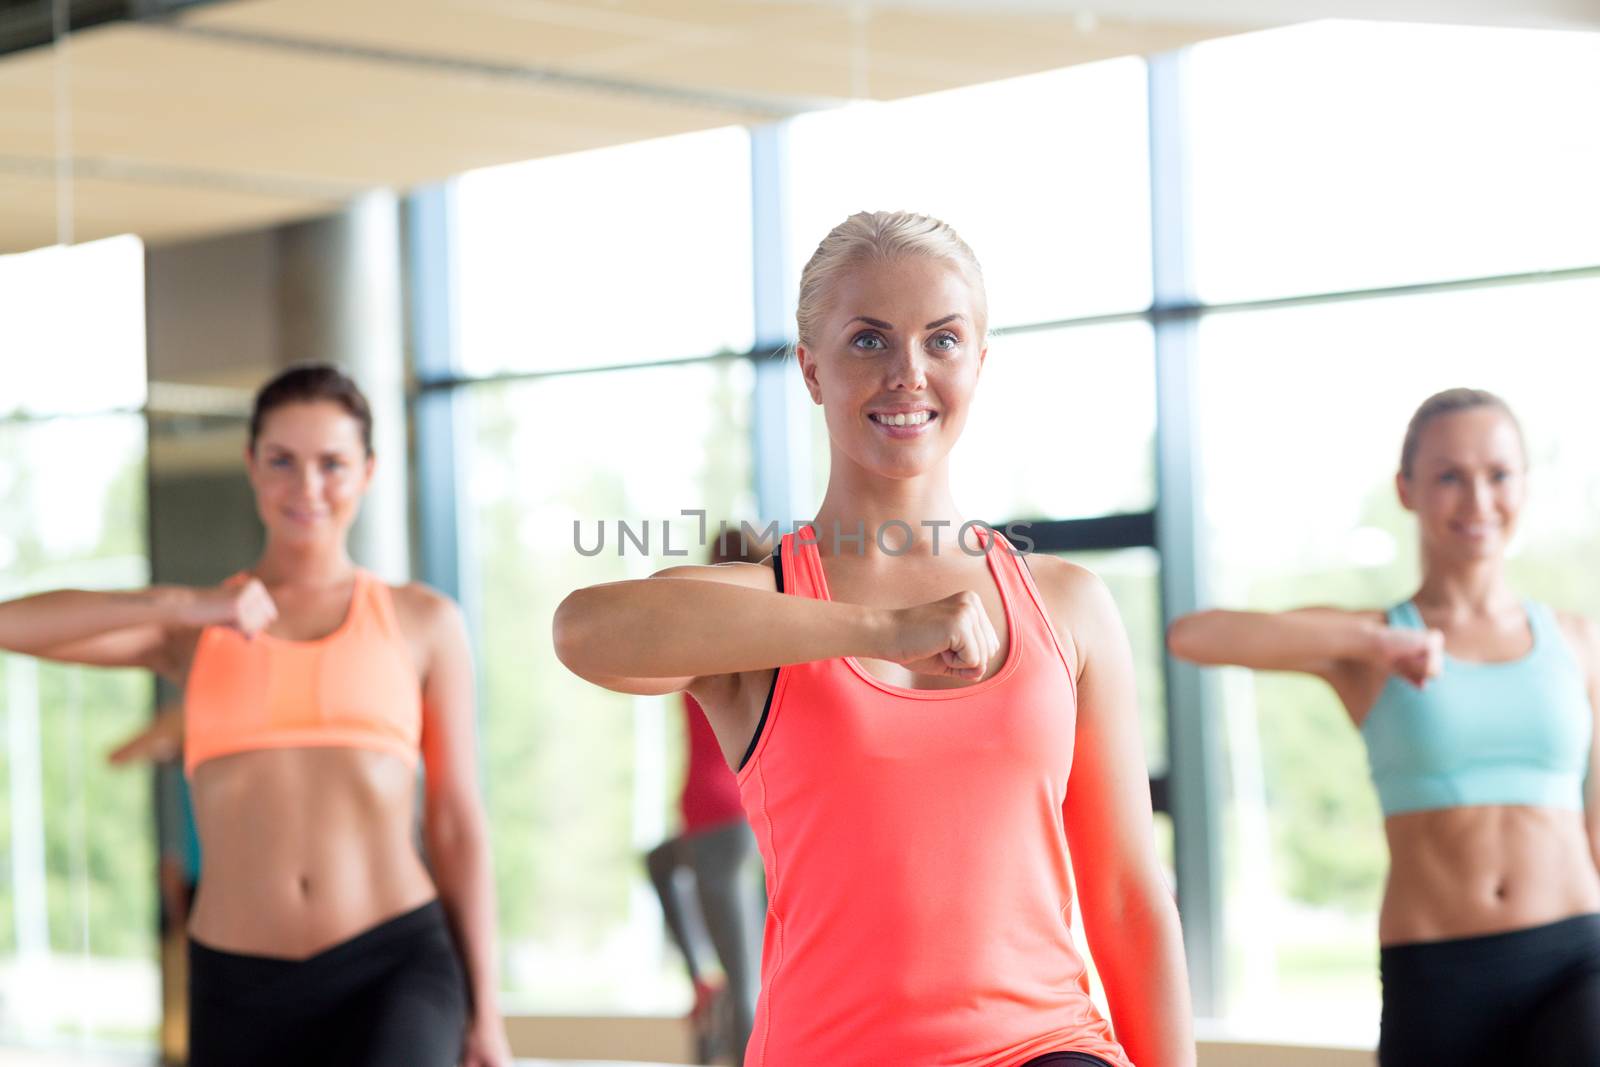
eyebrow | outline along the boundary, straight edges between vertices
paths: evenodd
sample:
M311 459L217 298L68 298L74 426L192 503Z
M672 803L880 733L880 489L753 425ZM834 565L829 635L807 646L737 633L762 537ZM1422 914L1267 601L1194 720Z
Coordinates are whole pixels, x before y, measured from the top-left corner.
M852 323L859 321L879 329L890 331L894 330L893 324L866 316L858 315L848 321ZM965 320L966 316L962 313L953 313L926 325L924 329L934 329L958 320Z
M263 450L271 457L284 456L295 458L300 455L297 451L287 446L273 442L265 442ZM338 449L325 449L319 452L310 453L315 457L323 459L330 458L344 458L346 453Z

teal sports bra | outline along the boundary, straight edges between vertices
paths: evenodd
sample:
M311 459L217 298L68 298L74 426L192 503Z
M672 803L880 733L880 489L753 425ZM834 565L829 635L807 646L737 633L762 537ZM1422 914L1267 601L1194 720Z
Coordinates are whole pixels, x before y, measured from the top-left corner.
M1552 611L1543 604L1525 602L1534 647L1514 662L1482 663L1457 660L1446 654L1442 673L1420 690L1398 677L1390 678L1361 726L1372 774L1384 815L1471 805L1522 805L1580 810L1595 720L1582 670L1571 652ZM1416 605L1408 601L1386 613L1390 627L1425 629Z

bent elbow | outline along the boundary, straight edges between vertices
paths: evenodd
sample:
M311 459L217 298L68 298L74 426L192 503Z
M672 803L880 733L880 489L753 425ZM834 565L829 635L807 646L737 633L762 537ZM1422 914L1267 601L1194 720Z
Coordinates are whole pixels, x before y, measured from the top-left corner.
M591 647L592 612L589 608L589 589L577 589L565 597L556 610L552 623L552 637L555 654L560 662L569 670L581 677L586 677L584 669L585 653Z
M1204 613L1193 613L1176 618L1168 627L1166 633L1166 647L1169 653L1177 658L1192 662L1199 660L1198 633Z
M1228 658L1231 643L1239 636L1231 623L1231 612L1219 609L1210 609L1190 613L1175 620L1169 625L1166 635L1166 648L1176 658L1202 666L1216 666L1231 662Z

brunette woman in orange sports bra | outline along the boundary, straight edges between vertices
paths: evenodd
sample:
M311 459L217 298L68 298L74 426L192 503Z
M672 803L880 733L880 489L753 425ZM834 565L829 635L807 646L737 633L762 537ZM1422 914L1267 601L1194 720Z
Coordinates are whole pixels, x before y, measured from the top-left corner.
M556 651L579 676L623 693L691 692L704 708L739 786L765 864L770 898L757 1018L744 1063L760 1067L1100 1065L1104 1067L1185 1067L1196 1062L1177 915L1157 863L1128 646L1112 600L1094 575L1056 558L1023 559L999 535L964 527L948 483L948 455L961 433L986 354L986 304L977 260L948 226L920 215L875 213L854 215L825 238L801 276L797 360L813 400L824 408L832 452L829 485L818 515L764 564L671 568L652 578L577 590L555 616ZM1070 930L1074 885L1111 1013L1104 1019L1093 1004Z
M150 669L186 687L185 761L206 862L190 920L190 1061L193 1067L305 1064L505 1067L511 1062L497 1003L493 891L485 821L476 786L472 669L463 621L452 601L419 585L392 587L352 564L344 545L374 467L369 408L355 383L331 366L306 364L279 375L257 395L246 459L267 544L256 564L213 589L159 587L127 592L54 591L0 604L0 648L66 662ZM423 818L428 867L413 844L418 761L426 766Z

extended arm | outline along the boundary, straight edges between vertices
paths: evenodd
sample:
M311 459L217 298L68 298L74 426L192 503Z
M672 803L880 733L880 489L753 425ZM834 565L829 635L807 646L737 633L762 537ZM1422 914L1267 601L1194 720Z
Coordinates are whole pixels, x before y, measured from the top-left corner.
M1340 661L1375 661L1381 654L1385 626L1374 615L1326 608L1306 608L1278 613L1214 610L1197 612L1177 619L1168 630L1167 641L1170 651L1179 658L1205 665L1234 665L1260 670L1298 671L1325 677Z
M232 625L249 634L265 627L277 616L271 599L259 582L252 580L210 589L161 586L129 591L57 590L0 603L0 649L63 662L110 667L143 667L175 678L181 672L175 651L174 635L179 631L213 624Z
M676 567L648 579L611 583L580 589L568 596L555 613L554 636L557 655L568 668L589 681L620 692L651 694L685 690L696 678L734 674L845 656L861 656L894 660L920 672L977 678L999 643L975 592L961 592L933 603L902 609L886 609L776 593L770 571L758 565L733 564L713 567Z

